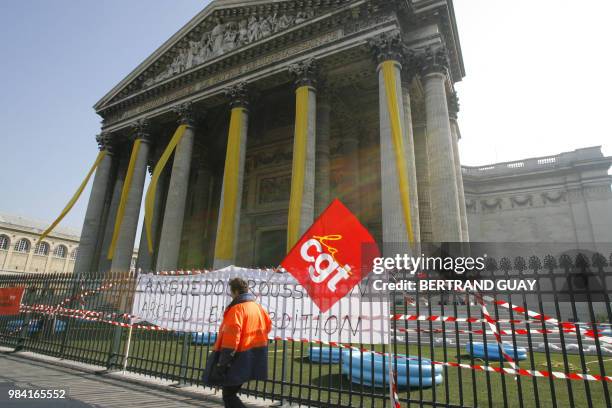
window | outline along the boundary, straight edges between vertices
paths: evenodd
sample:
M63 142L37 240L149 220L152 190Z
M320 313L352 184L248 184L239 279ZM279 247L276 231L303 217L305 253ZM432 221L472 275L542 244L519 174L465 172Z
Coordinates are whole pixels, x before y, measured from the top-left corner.
M34 252L35 255L40 255L44 256L48 255L50 247L48 243L44 242L40 242L36 244Z
M63 245L59 245L55 248L54 252L54 256L60 258L65 258L67 254L67 248Z
M21 238L15 245L14 250L17 252L22 252L26 253L29 252L30 248L30 241L25 238Z
M71 253L70 258L74 260L74 258L75 260L78 254L78 247L74 249L73 250Z
M0 250L8 250L10 243L9 238L5 235L0 235Z

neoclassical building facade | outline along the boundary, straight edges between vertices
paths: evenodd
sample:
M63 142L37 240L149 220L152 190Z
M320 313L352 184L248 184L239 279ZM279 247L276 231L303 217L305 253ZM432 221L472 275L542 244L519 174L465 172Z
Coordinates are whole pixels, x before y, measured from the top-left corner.
M458 151L457 102L454 86L465 74L451 1L322 0L318 2L241 0L215 0L108 93L94 107L103 120L102 132L97 138L103 156L96 173L84 224L76 270L127 270L134 246L141 203L146 200L147 224L140 241L138 268L145 270L170 270L180 268L216 268L231 264L250 266L276 266L286 252L333 198L340 198L371 231L379 243L394 242L407 246L420 240L457 241L468 240L467 217ZM148 167L155 182L154 194L143 189ZM112 260L105 255L114 247Z
M47 225L39 221L7 214L0 214L0 273L46 272L55 273L72 273L78 252L79 232L68 228L58 228L43 241L39 242L40 235Z
M79 248L79 231L68 227L57 227L47 237L40 241L41 234L48 227L48 223L25 217L1 213L0 218L0 274L7 273L72 273ZM130 265L130 269L134 270L136 265L137 249L133 253Z
M479 166L463 166L463 173L470 237L472 241L483 242L566 243L578 248L582 244L602 243L609 246L612 241L612 177L609 173L612 162L612 157L603 156L600 145L547 156Z

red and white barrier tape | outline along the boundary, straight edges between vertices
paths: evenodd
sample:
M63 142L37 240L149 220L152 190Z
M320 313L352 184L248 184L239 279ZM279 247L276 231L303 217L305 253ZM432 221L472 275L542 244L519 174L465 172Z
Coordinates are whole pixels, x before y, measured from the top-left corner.
M529 370L518 368L514 369L512 368L488 366L484 365L475 365L453 362L441 362L431 360L431 364L434 365L468 369L479 371L484 371L495 372L508 375L517 375L530 377L534 377L563 379L593 381L599 381L612 382L612 376L603 376L594 374L574 373L552 372L537 370ZM302 339L275 337L274 340L306 343L310 343L353 350L359 352L368 352L389 357L389 354L357 347L347 344L317 340ZM419 358L390 355L392 358L415 361Z
M479 329L475 330L467 330L459 329L455 330L443 329L433 329L401 328L396 328L397 331L408 333L430 333L432 334L445 333L476 334L474 335L493 334L493 331ZM514 335L546 334L553 334L561 332L568 334L576 335L578 333L570 329L561 328L557 329L526 329L504 330L499 330L498 334L507 336Z
M492 302L504 308L509 309L515 312L529 316L530 318L544 322L548 324L557 325L574 332L579 335L582 335L591 338L597 338L605 343L612 344L612 337L604 334L598 330L587 330L581 329L577 324L568 322L561 322L550 316L531 311L523 307L514 305L508 302L500 300L496 300L490 297L484 297L487 301Z
M518 375L532 377L550 377L558 379L583 380L586 381L601 381L612 382L612 376L604 376L592 374L576 373L551 372L538 370L530 370L515 368L498 367L478 365L471 365L462 363L450 362L441 362L432 360L430 364L451 367L456 367L480 371L484 371L495 372L508 375ZM405 356L397 356L377 351L337 342L320 340L275 337L274 340L315 344L352 350L363 353L372 353L378 355L382 355L390 358L406 360L418 360L417 358ZM173 331L173 330L157 326L134 324L114 321L91 316L87 314L88 311L78 311L78 313L56 313L66 317L99 322L121 327L157 331ZM43 310L41 313L51 313Z

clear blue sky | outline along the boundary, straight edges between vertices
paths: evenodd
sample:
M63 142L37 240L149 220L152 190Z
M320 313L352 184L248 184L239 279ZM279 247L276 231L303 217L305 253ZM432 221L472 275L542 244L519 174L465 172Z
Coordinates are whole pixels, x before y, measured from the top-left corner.
M100 119L91 108L93 104L209 2L200 0L0 0L0 79L0 211L51 221L60 212L90 166L97 152L94 136L100 129ZM556 153L590 145L604 145L604 154L612 154L611 132L609 124L612 81L605 79L612 66L612 56L607 51L612 34L612 26L607 20L612 13L612 0L590 0L579 5L571 0L455 0L455 4L467 75L457 87L461 101L460 124L462 132L461 152L464 164L480 164ZM89 193L88 189L62 225L80 228Z

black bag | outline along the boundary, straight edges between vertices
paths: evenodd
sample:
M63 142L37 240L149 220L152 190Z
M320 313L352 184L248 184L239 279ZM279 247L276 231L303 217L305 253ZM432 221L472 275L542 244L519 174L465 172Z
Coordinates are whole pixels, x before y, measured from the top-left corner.
M210 356L207 362L207 369L204 375L204 383L211 385L223 385L227 373L229 369L229 364L219 365L220 354L221 353L217 351L213 351Z

